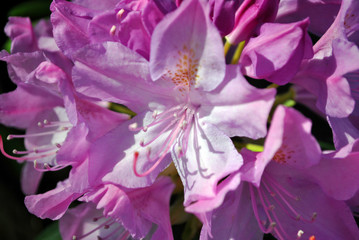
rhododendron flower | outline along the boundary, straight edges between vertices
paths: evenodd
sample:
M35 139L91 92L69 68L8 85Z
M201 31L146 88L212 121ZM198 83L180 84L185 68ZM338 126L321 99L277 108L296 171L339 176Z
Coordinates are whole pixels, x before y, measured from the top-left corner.
M288 24L269 23L265 23L260 27L258 36L250 39L243 50L239 63L240 63L244 74L257 79L265 79L268 81L281 85L287 84L295 75L299 69L303 59L310 59L313 55L312 44L309 36L307 32L307 28L310 20L308 18L302 21ZM277 50L281 48L281 52Z
M273 90L260 90L250 86L240 74L237 66L225 66L221 38L209 18L205 7L198 1L186 1L178 9L168 14L166 18L158 24L152 36L150 62L122 45L110 42L86 47L76 54L73 76L76 89L82 93L91 96L95 95L103 100L125 104L138 113L132 120L129 129L121 126L96 142L90 152L90 168L96 171L100 168L111 170L111 166L116 165L111 173L107 174L103 180L130 187L141 187L151 184L157 176L170 162L168 155L170 152L186 189L186 204L200 197L214 197L216 183L231 172L239 168L242 162L229 137L237 135L258 138L264 136L267 115L273 102ZM103 151L105 145L114 151ZM104 166L99 159L102 159L108 163ZM258 107L263 110L257 112ZM223 113L227 116L224 120Z
M102 184L86 190L81 194L70 193L68 182L58 186L57 190L52 191L51 195L47 193L46 197L32 196L26 198L26 203L30 210L34 211L39 217L46 218L57 219L61 217L60 224L60 231L64 239L79 239L93 239L95 234L100 237L107 236L112 239L116 236L131 236L135 239L139 239L151 234L152 239L173 239L169 218L169 200L174 186L170 179L166 177L161 177L151 187L136 189L129 189L119 186L111 184ZM62 218L69 204L76 198L80 201L87 202L75 208L68 210ZM38 207L34 208L37 205L44 205L43 210ZM96 211L96 209L103 209L103 211ZM76 219L72 216L76 214Z
M310 133L311 127L310 121L302 116L294 110L279 106L274 114L269 132L265 143L263 152L257 153L245 149L241 151L244 158L244 165L236 174L240 175L242 182L236 190L227 193L223 202L218 208L210 212L204 213L198 212L198 209L206 209L202 205L207 206L213 204L217 206L218 202L211 200L202 200L186 208L190 211L198 214L204 223L201 235L203 239L213 238L218 239L245 239L258 238L263 233L272 233L279 239L307 239L311 236L320 239L358 239L359 233L354 220L346 204L342 201L337 201L327 196L315 182L311 180L309 172L312 166L317 165L320 160L320 149L314 138ZM251 207L254 212L249 212Z
M235 14L235 21L233 29L228 36L228 41L232 44L237 44L242 41L246 41L255 34L257 30L263 23L267 22L271 22L274 20L277 13L279 0L254 0L244 0Z
M346 74L359 70L356 63L359 58L359 49L354 43L349 41L351 36L355 36L358 28L354 18L350 17L352 10L358 8L357 1L344 0L337 17L331 26L318 42L313 46L314 54L312 59L307 60L302 63L301 69L298 73L293 82L303 87L318 98L316 105L319 110L331 117L343 118L348 116L353 111L355 103L351 93L350 86Z

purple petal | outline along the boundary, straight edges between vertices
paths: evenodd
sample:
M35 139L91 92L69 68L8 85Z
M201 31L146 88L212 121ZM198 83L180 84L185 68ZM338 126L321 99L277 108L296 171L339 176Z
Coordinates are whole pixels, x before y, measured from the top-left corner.
M235 17L235 25L232 32L228 36L228 41L232 44L237 44L242 41L246 41L253 36L256 30L264 23L273 21L277 13L279 0L244 0L240 7L236 12Z
M284 230L286 234L284 235L286 239L296 238L299 229L305 233L301 236L306 239L313 235L318 239L359 239L359 231L351 212L347 205L342 201L338 201L331 198L324 194L321 189L317 184L308 181L308 175L304 172L297 171L292 168L288 168L277 164L271 163L266 170L272 180L277 182L278 186L287 191L290 195L296 197L291 199L288 194L280 196L276 193L273 198L268 191L267 198L272 198L268 205L273 203L274 207L272 213L277 215L276 227L279 232L279 223ZM282 199L287 199L287 201L295 211L289 210L284 204ZM266 179L267 184L270 184L273 189L274 185ZM266 193L262 186L262 194ZM300 214L300 220L296 219ZM311 220L314 215L315 219ZM281 204L278 203L280 200Z
M230 33L233 29L235 21L235 14L237 10L241 3L241 1L239 0L225 1L227 0L210 0L209 3L211 7L211 12L210 17L211 15L212 20L220 32L221 36L225 36Z
M319 145L311 134L311 122L294 109L279 106L274 114L268 134L265 143L263 152L257 154L255 162L252 155L245 154L244 157L246 156L250 157L248 166L245 165L242 169L244 173L242 179L253 183L254 185L259 186L263 172L269 163L274 162L280 165L289 166L300 169L307 168L318 163L320 159L321 150Z
M30 86L24 85L19 85L15 91L9 93L1 94L0 97L0 118L2 123L7 125L16 127L21 128L27 128L34 120L39 113L45 110L51 109L57 106L61 106L63 104L61 99L50 94L38 88L34 88Z
M312 44L306 29L309 23L309 19L304 20L299 22L287 24L266 23L261 26L259 36L255 38L250 39L243 51L241 57L240 62L242 65L242 71L248 76L259 79L265 79L276 84L283 85L289 82L297 72L303 59L307 59L313 56ZM277 50L281 48L281 52Z
M162 77L169 78L176 84L173 74L181 74L181 71L187 72L186 80L177 84L193 84L195 88L205 91L210 91L219 85L223 79L225 74L225 64L223 52L223 46L220 35L208 17L207 11L200 1L187 1L182 3L178 9L168 14L165 19L158 24L152 36L151 43L150 68L152 79L156 80ZM187 62L187 58L189 63L188 66L181 62ZM190 74L191 79L187 79Z
M11 17L10 16L9 21L5 27L5 33L9 36L12 41L11 46L11 51L12 53L23 52L31 52L37 50L37 44L34 32L31 23L30 18L15 17Z
M158 228L153 237L157 236L157 239L161 239L158 237L165 237L162 239L172 239L172 232L169 219L169 200L174 186L169 178L159 178L154 184L147 188L135 189L128 189L118 186L110 184L105 185L99 189L92 193L85 194L85 196L81 198L82 200L91 201L97 204L97 208L104 208L104 215L120 220L124 226L133 234L137 237L145 237L151 228L153 223L157 224Z
M201 240L212 239L231 239L235 240L248 239L263 239L263 234L260 230L252 211L250 194L248 188L248 184L244 183L239 186L235 191L228 193L222 205L208 214L210 218L210 226L204 225L201 234Z
M359 183L357 180L357 173L359 169L359 160L358 162L359 153L358 149L354 150L354 146L358 146L359 141L355 141L347 146L343 147L340 151L332 153L327 154L323 154L322 158L319 164L309 169L310 173L315 180L321 187L325 193L334 198L340 200L347 200L353 197L359 188Z
M34 167L34 166L33 162L26 162L23 167L22 169L21 176L21 186L22 190L25 195L31 195L36 193L42 177L44 173L37 171Z
M301 0L280 0L279 7L276 19L276 22L284 23L288 23L298 21L308 17L310 18L310 23L308 29L311 32L321 37L327 30L333 22L338 13L342 0L325 0L321 1Z
M226 75L224 81L214 90L209 93L205 93L194 97L199 99L190 99L194 102L198 102L201 106L199 110L200 121L206 123L210 123L215 125L230 137L235 136L244 136L257 139L266 135L266 126L268 115L274 101L274 96L275 92L271 89L263 90L258 89L250 85L242 75L240 74L238 66L234 66L228 65ZM257 110L261 108L261 112Z
M105 42L107 43L90 45L82 49L75 55L75 66L73 70L73 79L76 90L91 97L95 97L101 100L124 104L135 111L143 109L150 102L162 97L168 98L164 94L170 94L157 86L152 83L149 74L148 63L146 59L119 43Z
M63 52L65 55L70 56L78 49L90 43L90 41L87 33L87 29L89 21L93 18L95 10L91 10L87 8L81 6L64 0L57 0L52 2L50 9L52 12L51 16L51 20L53 27L53 32L55 40L58 46Z
M358 69L358 66L354 63L359 60L359 49L353 43L340 39L336 39L331 42L330 47L326 47L316 52L314 58L302 64L302 68L295 78L293 82L303 87L318 97L317 106L323 113L332 117L346 117L354 110L354 101L351 95L350 87L347 80L343 75Z
M82 194L77 194L70 192L67 190L69 182L59 182L56 188L43 194L33 195L25 197L25 204L29 211L42 219L47 218L54 220L61 218L68 208L72 201L78 198Z

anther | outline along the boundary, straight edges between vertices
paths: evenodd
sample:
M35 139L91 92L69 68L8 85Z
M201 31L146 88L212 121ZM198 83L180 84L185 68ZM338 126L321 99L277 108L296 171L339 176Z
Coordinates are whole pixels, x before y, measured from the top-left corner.
M39 122L37 123L38 127L43 127L43 123L41 122Z
M143 130L145 133L148 129L148 127L146 126L145 127L144 125Z
M296 217L296 219L298 222L301 218L301 215L298 214Z
M175 113L173 114L174 118L177 118L178 117L177 113Z
M178 155L181 155L182 153L182 147L178 146L177 149Z
M124 9L121 9L117 12L116 16L119 21L121 19L123 14L125 11Z
M157 110L155 110L152 115L153 118L156 118L158 114Z
M57 143L55 144L57 148L61 148L61 144Z
M18 150L14 149L13 149L12 153L15 154L19 153L18 152Z
M304 233L304 231L303 230L299 230L297 233L297 237L300 238L301 238Z
M43 121L44 124L48 124L50 122L46 119L44 120Z
M74 234L72 237L72 240L76 240L77 238Z
M116 27L117 26L113 25L110 30L110 35L114 36L115 35Z
M129 130L136 130L138 126L138 125L136 122L129 125Z
M9 134L7 137L7 140L11 140L12 138L11 134L10 136Z
M309 240L316 240L315 236L313 235L309 237Z

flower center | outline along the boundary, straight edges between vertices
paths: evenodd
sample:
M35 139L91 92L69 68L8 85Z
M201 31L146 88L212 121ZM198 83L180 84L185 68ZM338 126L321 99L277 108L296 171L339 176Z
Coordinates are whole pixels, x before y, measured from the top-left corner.
M156 132L158 129L158 133L154 134L154 137L146 141L144 140L140 141L140 145L142 148L146 148L146 158L149 163L154 163L148 170L143 173L139 173L137 170L137 164L140 153L138 151L134 152L134 163L133 168L135 175L141 177L146 176L149 174L159 165L175 144L179 144L180 148L178 151L178 156L181 157L186 153L188 145L188 140L195 111L196 110L186 104L181 104L159 113L154 110L152 117L153 121L149 124L142 127L138 127L136 122L128 127L133 131L141 131L145 132L150 131ZM152 152L151 144L159 144L163 145L155 152Z
M176 86L180 92L184 94L189 91L191 87L195 86L199 77L197 74L199 61L200 60L196 59L194 50L184 45L182 49L177 52L178 56L178 61L175 65L174 69L168 69L164 77L170 79Z

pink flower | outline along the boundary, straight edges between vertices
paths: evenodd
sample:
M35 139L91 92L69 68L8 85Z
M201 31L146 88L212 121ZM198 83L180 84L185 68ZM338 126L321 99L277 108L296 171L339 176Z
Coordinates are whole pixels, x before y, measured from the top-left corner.
M204 223L201 235L203 239L259 239L263 233L272 233L277 239L307 239L311 236L328 239L358 239L358 229L347 205L342 201L335 200L327 196L311 175L312 168L320 162L320 148L314 137L310 134L311 126L310 121L291 108L278 107L273 117L270 129L265 143L263 152L257 153L245 149L241 151L245 163L240 170L229 178L222 188L227 190L213 200L205 200L199 201L188 207L188 211L196 213ZM242 182L236 188L233 179L241 177ZM206 212L202 210L210 209L211 205L219 207L214 210ZM318 168L318 174L322 168Z
M181 4L178 9L168 14L166 18L158 24L152 36L150 62L122 45L110 42L84 47L75 57L74 80L77 91L89 96L97 96L102 100L124 104L139 114L131 120L129 129L121 126L96 142L92 148L90 155L90 175L93 170L96 174L95 179L103 177L99 172L112 171L102 179L128 187L142 187L151 184L157 176L171 161L168 155L170 153L186 189L185 205L202 197L213 197L216 193L215 186L219 180L241 166L241 159L229 137L238 135L258 138L265 135L265 125L268 113L273 102L273 90L258 90L249 85L239 72L238 66L225 66L220 35L209 19L205 8L200 1L189 1ZM107 162L105 166L97 159L103 159ZM106 152L107 147L113 150ZM258 112L258 107L263 110Z

